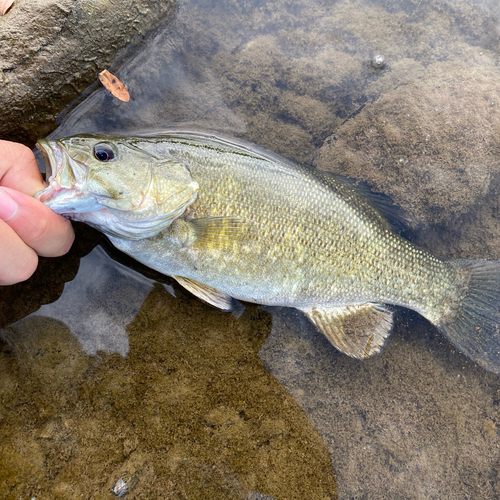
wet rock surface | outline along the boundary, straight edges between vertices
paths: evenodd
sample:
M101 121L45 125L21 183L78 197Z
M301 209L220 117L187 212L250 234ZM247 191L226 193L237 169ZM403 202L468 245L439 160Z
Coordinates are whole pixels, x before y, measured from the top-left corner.
M500 381L460 355L436 330L415 314L400 310L392 337L382 355L361 363L339 354L299 313L274 309L272 327L255 307L239 321L212 311L181 292L178 302L156 286L128 330L131 353L124 359L112 354L85 355L81 367L65 350L59 361L67 363L65 387L78 387L70 399L53 399L51 416L60 430L71 413L77 415L68 434L82 454L63 466L63 435L42 450L37 432L47 423L27 401L41 389L27 368L37 360L22 353L51 343L53 332L62 332L63 324L47 326L43 338L33 322L17 326L25 348L11 341L1 364L11 400L26 385L25 399L10 406L2 421L7 451L20 479L10 483L20 489L48 458L53 469L43 477L42 488L68 497L74 484L85 493L87 477L95 491L111 490L119 479L140 485L157 479L177 499L207 488L215 498L239 498L251 489L283 500L304 493L299 484L318 484L302 498L324 498L334 494L332 465L323 456L316 431L327 445L337 478L340 498L498 498L500 457L499 416ZM100 88L65 119L57 135L80 133L132 133L170 128L213 130L242 138L299 161L368 182L373 189L387 194L406 211L409 229L404 233L423 247L444 258L500 258L499 197L500 183L498 153L500 149L499 6L494 2L418 0L413 1L269 2L262 4L231 1L180 3L175 20L137 53L119 65L120 77L131 93L131 101L124 106ZM263 437L282 460L291 457L277 452L291 438L293 457L312 467L302 472L277 465L266 479L254 443ZM234 387L238 363L226 355L244 342L248 372L256 374L255 385ZM106 479L100 479L95 469L83 475L77 464L94 455L106 458ZM263 370L255 354L258 348L267 369L291 394L311 421L292 411L280 386ZM272 417L246 421L237 408L268 408L277 404ZM174 362L169 351L190 364L177 369L175 382L165 371ZM11 289L7 299L21 301L29 288L19 288L21 296ZM222 357L205 361L218 345L225 346ZM170 431L160 428L167 409L172 418ZM384 54L385 65L373 67L373 54ZM272 386L278 401L255 388ZM213 391L197 369L210 374ZM62 342L76 347L65 329ZM108 426L109 411L120 417ZM257 328L257 346L248 340ZM195 336L201 326L208 341ZM236 390L238 404L229 401ZM43 269L36 285L43 286ZM193 415L185 405L197 407ZM22 314L4 316L18 320Z
M88 86L96 81L98 72L108 67L124 49L138 43L145 34L156 27L175 11L175 2L165 1L158 2L150 1L138 3L130 0L108 1L45 0L36 2L17 0L8 13L0 18L0 100L2 104L2 119L0 123L0 138L20 141L32 147L37 139L49 133L55 126L56 115L81 94Z

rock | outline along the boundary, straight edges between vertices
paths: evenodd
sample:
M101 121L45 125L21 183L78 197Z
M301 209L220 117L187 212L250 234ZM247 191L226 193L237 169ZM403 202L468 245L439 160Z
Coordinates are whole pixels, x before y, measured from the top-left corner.
M140 42L146 33L159 25L174 11L175 2L147 0L139 3L129 0L110 1L43 0L33 2L18 0L6 15L0 18L0 69L2 73L0 84L0 101L2 105L2 119L0 123L0 138L20 141L31 146L36 139L48 134L54 128L56 115L79 96L90 84L97 81L97 73L110 65L122 50Z
M492 174L500 172L498 153L500 146L498 111L500 104L500 88L497 82L497 71L492 64L469 61L469 64L453 62L444 70L443 63L438 63L437 68L429 67L426 77L416 79L387 92L338 129L319 151L315 164L320 168L367 181L378 191L388 194L414 218L426 224L444 223L451 213L465 213L487 193ZM443 70L448 78L443 79Z

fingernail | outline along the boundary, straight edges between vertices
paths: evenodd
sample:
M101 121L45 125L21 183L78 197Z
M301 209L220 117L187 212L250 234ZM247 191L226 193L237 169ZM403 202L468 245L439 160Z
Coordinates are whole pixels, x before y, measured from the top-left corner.
M18 209L18 205L16 201L4 190L0 188L0 219L4 221L8 221L13 218L16 214Z

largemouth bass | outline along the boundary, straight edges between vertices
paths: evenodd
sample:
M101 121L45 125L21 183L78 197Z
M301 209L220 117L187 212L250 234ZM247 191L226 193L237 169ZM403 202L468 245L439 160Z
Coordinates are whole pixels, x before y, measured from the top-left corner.
M77 136L53 141L41 140L38 145L51 171L49 186L35 196L57 213L91 225L104 232L118 249L150 267L176 279L178 283L203 300L223 310L231 310L233 299L262 304L293 307L302 311L338 350L354 358L366 358L380 351L388 337L393 324L393 304L415 310L429 320L462 352L487 370L500 374L500 262L488 260L442 260L415 246L394 232L372 198L368 198L342 178L300 165L273 154L220 137L174 133L156 137L117 137Z

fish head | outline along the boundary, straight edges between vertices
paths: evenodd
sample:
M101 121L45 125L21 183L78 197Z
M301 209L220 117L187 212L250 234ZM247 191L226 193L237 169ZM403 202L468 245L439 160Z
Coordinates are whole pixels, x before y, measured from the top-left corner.
M45 158L48 187L34 195L55 212L79 221L85 222L110 235L127 239L140 239L154 236L171 224L196 198L199 187L184 163L174 158L159 158L148 149L147 142L132 138L104 137L81 135L57 140L38 140L37 147Z

